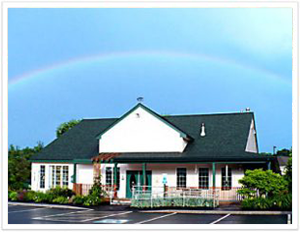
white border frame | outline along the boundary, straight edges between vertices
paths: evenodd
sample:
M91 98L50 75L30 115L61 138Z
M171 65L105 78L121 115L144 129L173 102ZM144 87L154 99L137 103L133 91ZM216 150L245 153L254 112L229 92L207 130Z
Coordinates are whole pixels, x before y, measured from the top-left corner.
M81 224L83 225L49 224L45 225L41 224L8 224L8 206L5 202L8 200L7 191L8 170L7 166L8 160L7 154L8 150L8 92L8 45L8 26L7 22L8 16L8 8L101 8L252 8L260 8L264 7L271 8L293 8L293 58L292 62L293 66L293 112L292 110L293 118L293 167L299 167L298 153L299 117L299 94L298 65L298 24L299 20L298 11L298 2L230 2L199 2L194 0L187 2L160 2L154 1L140 2L134 0L130 2L121 1L117 2L69 2L2 2L2 50L2 67L3 71L1 84L2 96L2 129L2 191L3 195L2 200L3 204L2 213L2 228L5 229L54 229L73 230L84 229L110 230L123 229L129 230L154 229L170 229L174 230L199 229L232 229L236 230L245 229L270 229L275 230L298 229L298 223L299 212L298 203L298 182L299 170L294 168L293 177L293 224L288 225L266 225L262 224L244 225L241 224L227 225L216 224L212 225L185 225L181 224L167 225L143 225L131 224L113 225Z

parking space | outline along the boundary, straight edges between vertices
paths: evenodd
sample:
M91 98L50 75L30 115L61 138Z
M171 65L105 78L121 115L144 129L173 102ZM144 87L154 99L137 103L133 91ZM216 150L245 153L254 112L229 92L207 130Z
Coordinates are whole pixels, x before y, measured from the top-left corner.
M287 224L287 215L230 215L230 216L217 223L219 224Z
M9 205L8 212L9 224L287 224L287 215L247 215L213 214L173 213L154 213L134 211L127 208L122 209L118 208L107 210L79 209L68 209L52 208L28 206L13 206Z
M55 224L65 224L69 222L58 222L34 219L34 218L43 217L51 215L55 215L59 214L75 212L79 210L69 209L59 209L51 208L39 207L25 206L21 206L17 205L19 206L9 206L8 209L8 223L11 224L50 224L48 223Z

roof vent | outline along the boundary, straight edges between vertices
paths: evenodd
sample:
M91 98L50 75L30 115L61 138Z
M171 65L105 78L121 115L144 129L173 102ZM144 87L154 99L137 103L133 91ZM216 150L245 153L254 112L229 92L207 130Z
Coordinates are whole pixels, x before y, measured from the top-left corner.
M200 136L203 137L206 135L205 130L205 125L203 122L201 125L201 131Z
M246 109L246 112L250 112L250 108L248 106Z

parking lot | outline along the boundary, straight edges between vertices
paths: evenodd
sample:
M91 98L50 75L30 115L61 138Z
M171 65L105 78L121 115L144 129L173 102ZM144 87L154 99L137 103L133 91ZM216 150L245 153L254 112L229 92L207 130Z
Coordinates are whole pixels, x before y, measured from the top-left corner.
M51 208L30 206L10 205L8 207L8 223L11 224L287 224L287 215L243 215L221 214L206 214L184 213L158 213L142 212L137 210L133 210L128 207L116 207L112 206L104 207L100 210L88 209L71 209Z

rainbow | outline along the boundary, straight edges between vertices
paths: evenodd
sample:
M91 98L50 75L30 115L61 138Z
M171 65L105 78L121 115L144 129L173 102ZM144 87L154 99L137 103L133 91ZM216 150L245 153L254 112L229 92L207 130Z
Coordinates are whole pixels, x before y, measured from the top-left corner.
M262 69L232 60L198 53L197 54L176 52L164 51L126 51L124 52L116 52L96 54L91 55L87 56L83 56L74 58L58 63L38 69L32 71L13 78L8 82L8 87L10 88L30 80L37 78L43 78L43 74L53 71L72 66L82 64L87 64L91 62L105 62L109 61L113 62L115 59L124 58L135 58L140 59L146 57L169 58L178 58L197 59L195 60L204 59L210 61L231 65L238 67L260 72L271 78L275 81L275 80L280 81L286 84L291 85L291 81L287 80L281 76L271 72L266 69Z

